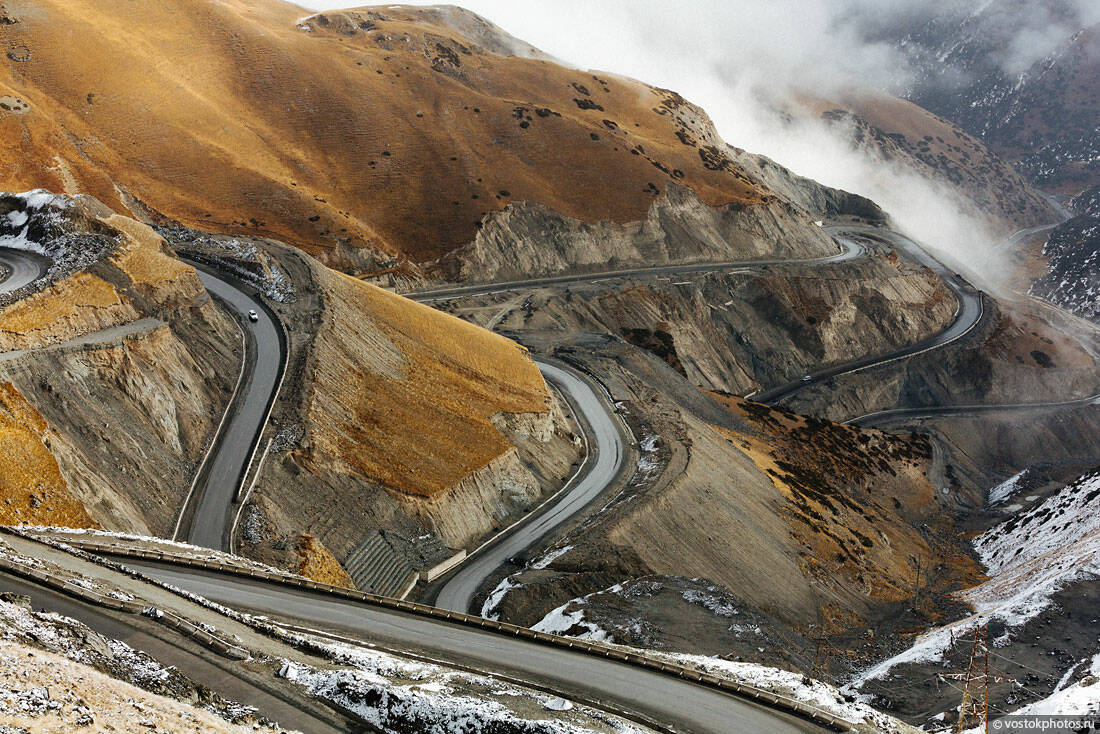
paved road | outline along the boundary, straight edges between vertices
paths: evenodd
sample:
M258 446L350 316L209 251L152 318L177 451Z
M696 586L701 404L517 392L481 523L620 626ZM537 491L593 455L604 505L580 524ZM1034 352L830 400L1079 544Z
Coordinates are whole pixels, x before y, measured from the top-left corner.
M1020 230L1011 235L1003 242L993 248L993 254L999 254L1014 247L1027 237L1042 232L1051 230L1060 225L1059 223L1032 227Z
M55 591L0 572L0 591L30 596L35 609L53 612L79 620L98 633L121 641L153 657L163 665L175 667L193 681L206 686L228 699L253 706L263 715L285 726L311 732L330 734L351 731L352 722L342 719L334 714L322 720L305 712L286 700L276 691L261 686L241 677L233 668L241 664L215 659L195 643L179 636L175 643L166 638L175 634L163 629L164 638L135 627L132 620L96 606L79 601Z
M812 724L708 688L614 661L495 633L259 581L127 559L126 565L186 590L230 606L279 617L304 626L357 637L392 649L415 649L437 658L544 684L564 696L603 701L675 727L675 731L707 734L814 732L823 731Z
M247 326L246 372L239 391L233 398L226 417L214 439L213 447L201 468L195 485L185 502L175 539L210 548L228 550L234 501L266 422L269 406L280 381L284 360L282 338L274 317L258 298L240 290L238 286L200 268L199 275L206 289L237 314L241 323ZM253 323L246 318L249 310L256 311L260 320Z
M816 265L841 262L858 258L863 254L863 247L854 241L837 239L841 251L837 254L815 258L755 260L699 263L695 264L662 266L544 277L518 281L501 282L427 290L404 294L408 298L425 303L489 294L522 290L552 285L565 285L631 277L653 277L715 272L736 269L784 265Z
M50 260L43 256L30 252L8 248L0 248L0 264L3 268L3 273L0 273L0 293L6 293L11 292L31 283L44 275L50 266Z
M1100 405L1100 394L1067 401L1012 404L980 404L949 406L939 406L884 410L849 419L845 423L858 425L864 427L873 427L905 420L942 416L975 415L991 413L1026 413L1055 411L1067 408L1080 407L1091 405Z
M607 405L588 384L574 373L548 363L536 362L544 377L565 393L578 415L587 426L586 436L589 447L589 460L562 495L540 512L535 513L513 532L473 554L441 588L434 602L435 606L464 613L469 611L473 598L483 583L510 558L536 543L549 532L568 521L601 493L613 480L622 466L624 455L623 439Z
M85 346L100 345L116 343L132 335L145 334L163 326L164 322L152 317L146 317L86 334L55 344L51 344L33 349L20 349L0 353L0 363L19 358L33 352L39 353ZM0 285L0 293L4 289Z
M911 259L932 269L956 295L960 306L950 326L942 332L917 343L882 354L872 355L810 372L807 379L802 377L779 386L750 395L755 402L777 404L804 389L827 381L835 377L865 370L897 361L945 346L963 337L980 323L985 314L981 293L949 268L908 238L900 234L871 227L847 226L829 229L841 240L847 239L843 233L867 234L886 240L902 251Z

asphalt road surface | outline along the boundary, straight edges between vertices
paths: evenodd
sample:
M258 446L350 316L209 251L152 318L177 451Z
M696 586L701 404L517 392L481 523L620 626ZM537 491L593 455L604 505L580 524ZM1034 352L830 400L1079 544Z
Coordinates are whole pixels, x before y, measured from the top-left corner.
M569 520L602 492L615 477L623 463L624 452L623 439L608 408L588 383L572 372L552 364L536 362L544 377L565 393L580 417L588 425L587 436L590 461L573 480L573 485L545 509L537 513L511 533L474 554L443 585L434 602L435 606L463 613L468 612L475 594L488 577L515 555L538 542L546 534Z
M264 716L286 727L327 734L347 732L352 723L334 714L323 720L301 710L276 692L247 681L232 669L241 663L213 659L213 654L200 649L198 645L179 636L179 645L137 628L122 615L118 615L91 604L84 603L55 591L0 572L0 591L21 594L31 597L34 609L57 613L79 620L98 633L123 642L149 655L165 666L173 666L193 681L204 685L230 700L253 706ZM175 634L165 630L165 637Z
M245 326L248 345L245 377L229 409L229 413L214 439L213 447L202 468L197 482L185 505L177 538L201 546L227 551L232 520L233 503L267 419L268 406L279 384L283 363L283 348L278 325L262 302L226 280L200 269L198 273L206 289L234 311ZM257 312L258 322L248 321L248 310Z
M50 265L50 260L43 256L30 252L8 248L0 248L0 264L5 270L0 276L0 293L6 293L14 291L35 281L46 273Z
M860 257L863 253L863 247L854 241L837 238L841 250L838 254L821 257L789 260L779 259L698 263L694 264L662 266L543 277L519 281L501 282L427 290L405 294L410 299L425 303L503 292L508 292L552 285L567 285L585 282L633 277L646 277L682 275L748 268L759 268L769 266L807 264L824 264L842 262Z
M873 427L901 421L944 416L976 415L994 413L1023 413L1057 411L1062 409L1092 405L1100 405L1100 394L1077 399L1057 402L1014 404L983 404L952 406L937 406L917 408L893 409L867 414L845 421L845 423L858 425L862 427Z
M186 590L227 605L277 617L311 628L349 635L394 649L415 649L434 657L542 684L567 697L608 702L621 709L633 711L683 732L710 734L820 732L820 728L808 722L708 688L651 671L569 650L411 614L248 579L127 559L126 565Z

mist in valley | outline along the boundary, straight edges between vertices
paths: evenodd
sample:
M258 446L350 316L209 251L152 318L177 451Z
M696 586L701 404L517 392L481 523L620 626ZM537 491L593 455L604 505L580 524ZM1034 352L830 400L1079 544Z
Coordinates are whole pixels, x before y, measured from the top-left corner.
M1001 279L994 252L1011 228L976 207L955 188L896 161L885 160L876 148L854 144L850 126L822 120L796 101L807 93L823 100L860 90L902 95L914 79L913 57L887 36L897 24L939 18L941 22L960 22L989 5L947 0L773 0L755 4L700 0L672 4L655 0L614 0L597 4L573 0L544 3L512 3L501 0L469 0L461 5L497 24L511 34L576 67L617 73L676 91L706 110L722 137L733 146L768 156L803 176L871 198L889 212L898 228L955 259L992 287ZM1100 4L1084 0L1024 4L1017 0L991 0L1003 6L1011 34L1000 61L1005 73L1018 73L1051 52L1079 27L1100 21ZM313 11L347 6L347 2L312 0L301 3ZM943 84L962 84L967 79L944 77Z

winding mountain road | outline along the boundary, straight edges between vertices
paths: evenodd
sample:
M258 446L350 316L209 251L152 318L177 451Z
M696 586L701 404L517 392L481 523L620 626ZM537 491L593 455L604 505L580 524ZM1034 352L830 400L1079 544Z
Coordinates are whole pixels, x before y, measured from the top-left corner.
M810 372L806 376L749 396L756 402L778 404L800 391L836 377L874 368L943 347L965 336L981 322L985 315L982 293L910 239L901 234L872 227L845 226L830 229L839 240L847 240L845 233L868 235L887 241L902 251L912 260L931 269L954 292L960 306L948 328L919 342L878 355L870 355Z
M1064 401L1009 404L978 404L895 409L874 412L853 418L843 422L864 427L874 427L896 422L900 420L909 420L942 416L978 415L993 413L1030 413L1055 411L1092 405L1100 405L1100 394Z
M434 659L446 660L544 685L565 697L609 703L622 710L631 711L681 732L703 734L817 732L824 730L808 722L710 688L612 660L448 622L251 579L127 559L126 565L143 573L228 606L279 617L308 627L369 640L385 648L422 650Z
M542 277L516 281L498 282L424 290L404 294L407 298L423 303L430 303L468 297L509 292L553 285L568 285L614 279L684 275L784 265L816 265L836 263L855 259L864 255L864 248L854 240L835 238L841 250L836 254L812 258L729 261L646 267Z
M570 402L579 419L584 423L589 455L585 463L558 497L543 510L535 513L512 532L471 554L470 559L443 584L435 598L434 606L465 613L470 609L474 596L486 580L510 558L536 543L549 532L567 522L601 493L616 477L623 465L624 453L624 438L611 414L611 410L588 383L575 373L551 364L536 361L545 379L558 387Z
M0 267L4 268L0 274L0 293L9 293L17 290L31 283L45 275L50 266L50 260L44 256L23 250L19 250L8 248L0 248Z
M275 317L261 300L234 283L193 262L207 290L229 311L244 330L246 345L241 377L206 456L201 464L178 519L174 539L220 550L228 550L234 517L234 506L241 483L245 480L278 388L284 367L286 346ZM249 310L257 314L257 322L248 319Z
M417 615L249 579L143 562L129 563L145 573L211 599L246 610L278 616L313 627L375 640L399 648L424 649L444 660L453 660L544 684L567 696L572 692L585 699L607 701L683 731L706 732L763 731L818 731L813 725L715 690L621 663ZM200 274L208 289L238 315L253 309L261 320L250 326L244 375L187 504L191 517L181 527L181 536L201 545L225 547L235 493L250 461L278 385L284 357L281 332L264 305L229 281L207 271ZM568 398L587 429L589 460L560 497L470 558L442 587L436 603L446 608L465 611L479 586L504 562L574 516L605 488L623 465L623 438L608 406L585 381L553 364L539 363L539 368ZM846 236L837 236L843 251L830 257L791 261L761 261L647 268L445 289L413 294L415 300L428 302L525 288L613 278L670 275L772 265L838 262L861 256L864 247ZM865 360L866 364L834 367L815 373L813 379L781 387L781 397L846 371L855 371L938 347L958 339L982 320L981 296L935 260L929 263L959 295L961 307L950 329L926 342ZM892 234L890 239L909 253L909 242ZM11 263L0 251L0 262ZM3 287L14 289L10 278Z
M283 726L321 734L338 734L349 731L354 723L334 713L326 716L317 711L306 712L271 689L250 681L234 671L234 664L210 654L199 645L182 637L171 641L164 638L161 630L137 626L134 620L23 579L0 572L0 592L19 594L31 597L34 608L77 619L99 634L121 641L151 656L163 665L171 665L193 681L209 688L227 699L253 706L263 715Z

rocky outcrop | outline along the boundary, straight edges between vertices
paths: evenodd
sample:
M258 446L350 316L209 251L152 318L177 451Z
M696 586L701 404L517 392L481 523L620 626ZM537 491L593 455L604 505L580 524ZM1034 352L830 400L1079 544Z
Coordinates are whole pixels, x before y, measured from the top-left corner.
M10 211L4 221L18 230L7 234L9 243L46 254L52 263L46 276L11 296L16 299L0 311L0 349L13 350L0 353L0 379L10 381L48 425L43 437L68 491L89 517L54 517L59 524L99 524L111 530L170 536L193 473L219 422L239 367L240 331L212 304L194 270L174 257L157 234L144 225L120 217L89 197L53 197L41 191L26 195L0 197L0 207Z
M516 203L484 220L475 240L436 263L438 270L453 280L470 281L506 280L607 268L644 267L698 262L782 258L807 258L835 254L836 246L821 229L813 226L804 213L780 199L757 205L730 204L717 207L707 206L690 190L670 182L664 194L654 202L644 220L625 223L607 222L589 223L565 217L544 206L528 203Z

